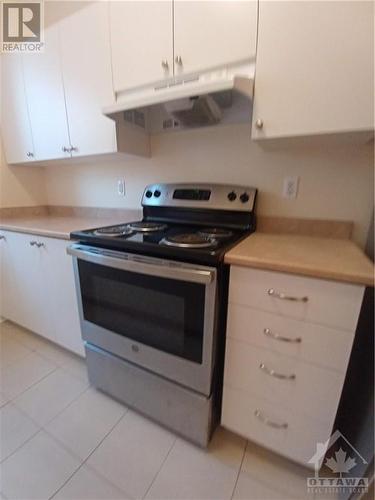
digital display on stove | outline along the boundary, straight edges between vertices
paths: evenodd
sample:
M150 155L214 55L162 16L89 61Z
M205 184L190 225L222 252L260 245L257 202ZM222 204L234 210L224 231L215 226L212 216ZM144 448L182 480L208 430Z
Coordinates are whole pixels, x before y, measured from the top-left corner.
M176 189L173 194L173 199L185 200L200 201L208 201L210 198L211 192L210 190L190 189Z

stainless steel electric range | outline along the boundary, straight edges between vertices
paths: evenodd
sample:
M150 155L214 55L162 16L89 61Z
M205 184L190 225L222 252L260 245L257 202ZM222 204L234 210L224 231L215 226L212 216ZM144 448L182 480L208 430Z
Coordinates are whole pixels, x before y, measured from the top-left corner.
M255 208L257 189L249 187L213 184L158 184L146 187L142 198L143 220L135 222L71 233L71 238L79 242L69 246L68 251L73 257L82 334L85 344L89 378L93 385L203 447L207 444L220 415L229 268L224 263L224 253L255 229Z

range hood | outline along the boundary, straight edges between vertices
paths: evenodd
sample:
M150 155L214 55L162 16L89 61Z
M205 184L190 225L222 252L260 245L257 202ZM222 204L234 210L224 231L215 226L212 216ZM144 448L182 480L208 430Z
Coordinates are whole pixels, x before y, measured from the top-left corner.
M194 75L182 75L158 83L154 85L117 93L115 104L105 107L103 113L116 121L119 126L132 124L150 134L173 130L232 123L251 122L252 104L255 65L247 64Z

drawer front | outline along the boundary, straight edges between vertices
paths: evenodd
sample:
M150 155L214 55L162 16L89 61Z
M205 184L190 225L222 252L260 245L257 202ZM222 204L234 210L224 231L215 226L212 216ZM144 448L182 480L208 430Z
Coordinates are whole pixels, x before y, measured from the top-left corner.
M243 342L228 338L226 348L224 383L228 386L245 391L273 403L278 407L287 410L291 408L298 413L323 421L330 421L335 418L345 376L346 375L299 361Z
M257 270L236 266L231 266L229 301L236 304L240 304L271 312L279 315L338 328L353 332L356 327L362 301L364 290L363 286L340 283L318 279L308 278L281 273Z
M274 404L250 395L243 391L229 387L224 384L222 417L221 424L228 429L237 433L244 437L308 467L313 467L308 461L316 451L317 442L323 443L328 439L331 433L333 422L325 423L290 413L279 408Z
M339 330L317 324L300 321L266 312L245 306L231 303L228 310L227 337L246 342L261 348L268 349L277 353L294 357L304 361L309 362L345 373L349 359L354 337L354 333L343 330Z

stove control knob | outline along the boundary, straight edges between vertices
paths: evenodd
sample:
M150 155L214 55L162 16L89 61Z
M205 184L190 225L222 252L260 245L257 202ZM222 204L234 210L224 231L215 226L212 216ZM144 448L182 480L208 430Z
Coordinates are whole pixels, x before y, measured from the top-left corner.
M147 190L145 194L145 195L147 198L151 198L153 193L151 192L153 191Z
M235 192L233 191L229 193L227 197L228 197L228 200L232 202L236 200L237 196Z
M245 203L249 201L249 195L247 193L243 193L242 195L241 193L240 199L242 203Z
M157 198L159 198L161 194L162 193L158 190L155 190L154 192L154 196Z

